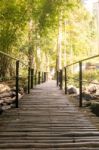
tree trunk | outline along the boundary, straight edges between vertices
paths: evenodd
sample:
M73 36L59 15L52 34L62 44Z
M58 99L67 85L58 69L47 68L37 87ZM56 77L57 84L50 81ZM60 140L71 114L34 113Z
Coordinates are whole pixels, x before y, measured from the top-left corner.
M65 38L63 39L65 39L64 44L64 67L65 67L67 63L66 64L67 59L66 56L67 58L66 49L66 21L65 19L64 26L64 34Z
M57 46L57 59L56 64L57 62L57 70L63 69L62 68L62 14L59 19L58 33Z
M32 68L33 68L33 51L34 49L33 44L33 40L34 42L33 36L32 36L35 30L33 27L34 23L33 25L33 20L30 20L29 25L29 31L28 36L29 44L28 53L29 67Z

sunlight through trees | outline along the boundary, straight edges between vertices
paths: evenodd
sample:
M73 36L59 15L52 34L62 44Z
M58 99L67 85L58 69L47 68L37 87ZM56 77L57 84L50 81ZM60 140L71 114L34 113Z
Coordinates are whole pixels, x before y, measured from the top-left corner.
M87 12L80 0L67 0L69 1L63 0L5 0L1 0L0 3L0 50L7 53L17 57L21 59L32 67L36 69L36 68L41 69L44 71L49 71L57 66L57 69L61 69L63 67L67 64L87 56L94 55L97 53L96 46L96 27L95 23L94 18L91 14ZM0 61L4 64L0 66L1 73L4 77L6 73L5 71L8 67L10 71L13 66L9 60L3 56L0 56Z

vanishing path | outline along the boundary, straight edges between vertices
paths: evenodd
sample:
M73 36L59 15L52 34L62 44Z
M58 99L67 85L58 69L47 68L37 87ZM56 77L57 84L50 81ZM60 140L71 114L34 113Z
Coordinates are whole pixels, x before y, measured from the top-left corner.
M9 150L99 150L99 132L83 114L70 102L69 101L56 86L56 85L55 81L50 81L38 86L33 90L32 90L30 95L25 95L23 99L20 102L18 110L14 108L12 109L6 111L8 112L4 112L0 117L0 150L4 149Z

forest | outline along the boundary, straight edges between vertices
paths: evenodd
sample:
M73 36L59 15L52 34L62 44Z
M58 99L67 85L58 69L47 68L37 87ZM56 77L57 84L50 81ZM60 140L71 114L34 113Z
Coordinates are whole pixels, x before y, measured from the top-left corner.
M0 0L0 149L11 150L99 150L99 0L97 0L98 10L93 9L93 13L88 10L85 5L86 2L94 2L94 0Z
M99 54L98 46L97 42L98 38L97 31L97 23L95 15L91 14L85 7L83 1L79 0L5 0L1 0L0 3L0 81L5 80L12 79L10 80L16 79L16 60L19 61L19 75L22 80L23 78L22 84L27 84L24 80L27 80L28 74L28 67L34 70L35 77L37 72L41 72L40 77L43 72L47 72L48 78L51 79L51 78L55 79L55 72L60 70L70 64L88 57L94 56ZM88 66L89 68L93 66L98 68L97 59L93 60L87 61L83 63L83 67L85 71L83 74L84 79L90 82L96 79L98 80L98 69L96 70L89 71ZM79 83L71 78L76 78L76 81L79 77L79 65L74 65L68 68L68 84L72 84L78 87Z
M5 0L1 0L0 3L0 51L4 52L21 60L26 64L38 71L40 70L44 71L49 72L54 69L58 70L67 65L73 62L81 59L87 57L98 54L96 43L97 39L96 32L96 26L95 19L85 8L81 0L76 0ZM15 71L15 65L13 60L1 54L0 55L0 77L1 79L5 77L13 76ZM25 74L25 69L21 72Z

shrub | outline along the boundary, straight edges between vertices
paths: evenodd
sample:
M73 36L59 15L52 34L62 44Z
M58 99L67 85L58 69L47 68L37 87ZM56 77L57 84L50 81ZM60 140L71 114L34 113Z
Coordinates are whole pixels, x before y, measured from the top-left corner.
M92 103L90 107L92 112L95 114L97 115L95 116L99 116L99 103L97 102L93 103Z

